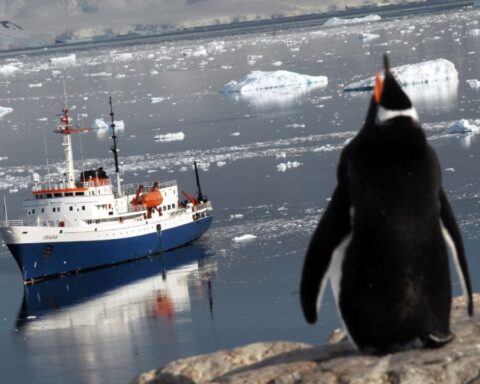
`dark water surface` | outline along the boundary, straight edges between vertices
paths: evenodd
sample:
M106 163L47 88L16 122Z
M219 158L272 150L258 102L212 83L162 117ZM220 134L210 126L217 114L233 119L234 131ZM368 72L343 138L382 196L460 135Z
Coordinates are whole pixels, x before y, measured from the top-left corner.
M318 325L307 326L300 311L298 293L299 277L304 255L311 234L335 184L335 168L341 149L360 127L366 111L369 94L343 94L343 86L370 76L381 67L381 55L388 50L393 66L441 58L453 61L459 74L458 81L411 91L431 144L436 148L444 171L444 184L462 228L475 289L480 289L479 241L478 228L480 222L479 141L476 135L460 136L447 133L452 121L478 118L480 91L467 86L466 79L480 79L480 14L471 11L384 21L347 27L288 30L211 40L183 41L77 52L75 63L58 64L49 60L62 54L18 58L0 61L0 73L8 63L20 68L14 75L0 75L0 106L14 108L0 120L0 193L7 196L9 219L20 215L20 202L29 195L33 173L46 174L44 143L45 135L52 172L62 172L63 155L59 137L51 133L62 104L62 77L66 77L72 115L88 126L97 118L108 118L107 96L112 95L117 119L125 121L125 130L119 138L124 182L177 178L181 189L194 191L192 163L195 158L202 166L202 183L214 206L214 224L209 233L194 245L159 257L44 283L24 289L16 265L4 246L0 255L0 375L2 383L109 383L128 382L141 372L152 369L174 359L264 340L289 340L320 344L340 324L330 290L324 299ZM252 71L285 69L303 74L328 76L328 87L285 92L265 92L250 96L228 95L218 92L229 80L238 80ZM85 167L103 165L108 170L112 169L108 139L100 131L81 136ZM184 132L183 140L164 142L154 139L157 135ZM365 42L358 38L360 32L379 34L377 39ZM77 169L81 169L79 137L74 139ZM249 242L235 242L234 237L250 234L256 237ZM454 294L461 294L457 276L453 275Z

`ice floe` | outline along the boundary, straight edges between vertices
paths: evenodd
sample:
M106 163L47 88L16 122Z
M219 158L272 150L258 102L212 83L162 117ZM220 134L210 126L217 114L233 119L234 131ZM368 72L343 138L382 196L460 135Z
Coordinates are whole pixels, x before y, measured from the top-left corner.
M344 19L335 17L331 18L324 23L323 26L331 27L347 25L365 23L377 21L381 20L381 16L377 15L369 15L364 17L358 18Z
M165 100L165 98L163 97L151 97L151 102L152 104L159 103Z
M456 134L476 134L480 133L480 120L475 120L474 123L470 123L469 121L465 119L461 119L453 123L448 129L449 133Z
M0 107L0 119L4 117L7 114L13 112L13 108L7 107Z
M297 87L324 86L328 84L328 78L325 76L311 76L283 70L278 70L276 71L253 71L240 80L239 81L233 80L224 85L222 92L227 93L236 92L243 93L248 93L281 88Z
M285 172L290 169L297 168L303 165L303 163L295 161L291 162L291 161L286 162L288 163L281 163L277 165L277 171L280 172Z
M62 66L75 64L76 62L76 54L72 53L72 54L66 56L54 57L50 58L50 62L54 65Z
M470 88L475 89L480 89L480 81L477 79L467 79L466 81Z
M363 42L367 42L373 40L374 40L380 37L380 35L378 34L374 34L361 32L358 36L360 40L365 41Z
M255 237L257 236L250 234L244 234L246 235L237 236L232 239L232 241L237 243L251 241L257 238Z
M110 132L110 123L104 122L106 121L102 118L96 118L93 124L93 128L97 128L97 136L102 139L106 137ZM118 120L120 121L114 121L115 127L116 132L125 130L125 125L123 120Z
M8 64L0 66L0 75L3 75L7 76L12 75L19 71L23 65L22 63L12 63Z
M183 141L186 135L182 132L178 132L176 133L170 133L155 135L154 139L158 142L166 142L179 141Z
M439 82L458 81L458 73L453 63L445 59L439 58L441 59L431 60L413 64L408 64L392 68L391 70L397 80L402 87L406 87L414 85L429 84ZM369 78L353 83L345 87L343 91L367 91L373 89L374 77Z

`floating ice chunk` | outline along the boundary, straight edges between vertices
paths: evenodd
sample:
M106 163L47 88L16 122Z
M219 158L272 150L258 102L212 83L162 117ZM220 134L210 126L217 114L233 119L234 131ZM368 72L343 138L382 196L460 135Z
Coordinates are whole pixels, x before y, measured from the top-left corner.
M472 29L468 31L468 34L472 36L479 36L480 34L480 29Z
M44 85L41 83L35 83L27 85L29 86L29 88L43 87L42 86Z
M165 98L163 97L151 97L151 102L152 104L159 103L165 100Z
M277 171L280 172L285 172L289 169L297 168L303 165L304 164L296 161L292 162L288 161L287 163L281 163L277 165Z
M7 114L13 112L13 108L7 107L0 107L0 119Z
M458 73L453 63L445 59L438 59L412 64L408 64L390 69L401 86L403 87L421 84L428 84L438 82L444 82L454 80L458 82ZM367 91L373 89L374 77L350 84L344 88L344 91Z
M240 80L238 81L234 80L224 85L223 90L224 93L238 92L241 93L249 93L280 88L297 87L324 86L328 84L328 78L325 76L311 76L283 70L278 70L276 71L253 71Z
M185 137L185 134L182 132L179 132L175 133L170 133L157 135L154 137L155 141L160 142L166 142L179 141L183 141Z
M284 64L280 61L275 61L277 62L272 63L273 66L278 67L282 66Z
M230 216L230 220L238 219L242 219L243 218L243 214L231 214Z
M54 65L68 65L75 64L76 62L76 54L73 53L67 56L55 57L50 58L50 62Z
M256 236L251 234L246 234L244 235L235 237L231 240L234 242L238 242L236 243L243 242L247 242L256 239Z
M133 54L131 53L113 53L112 55L111 53L111 58L115 61L125 61L132 60L133 58Z
M99 138L103 138L107 136L110 132L110 123L104 122L106 121L101 118L96 118L92 126L97 129L97 135ZM115 126L115 130L118 134L118 131L124 131L125 129L125 125L123 120L118 120L120 121L114 121Z
M0 67L0 74L6 76L11 75L15 73L20 70L21 65L18 65L22 63L19 63L13 64L12 62L12 64L8 64L1 66Z
M337 26L355 24L364 23L381 20L381 16L377 15L370 15L363 17L359 18L345 19L335 17L331 18L324 23L323 26L333 27Z
M467 82L467 84L473 89L480 89L480 81L476 79L469 79L465 81Z
M377 34L363 33L363 32L358 35L359 39L365 42L370 41L376 39L380 37L381 36Z
M218 161L216 165L218 166L216 167L222 167L226 165L226 162L224 161Z
M469 121L465 119L461 119L461 120L455 122L448 128L448 132L454 134L476 134L480 133L480 126L479 126L469 123ZM477 123L477 121L474 122Z
M229 134L231 135L230 136L234 137L239 136L240 136L240 132L233 132Z

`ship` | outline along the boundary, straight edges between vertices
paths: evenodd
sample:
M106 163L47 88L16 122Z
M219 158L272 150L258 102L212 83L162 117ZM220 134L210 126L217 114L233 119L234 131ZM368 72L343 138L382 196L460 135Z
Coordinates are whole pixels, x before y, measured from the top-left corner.
M193 164L197 187L196 196L183 191L181 196L175 180L123 185L120 174L118 156L118 138L111 97L109 99L110 110L111 150L114 159L115 177L114 183L101 165L97 169L82 170L76 178L71 135L88 131L93 128L81 128L72 124L66 98L60 117L60 122L54 132L62 136L62 144L65 156L65 169L63 175L54 179L50 173L47 159L47 175L42 180L38 174L33 175L32 196L22 202L23 215L20 219L10 220L4 198L5 220L0 222L0 234L20 269L25 285L69 274L79 273L122 263L159 254L187 245L202 236L212 224L212 205L207 196L202 193L197 162Z

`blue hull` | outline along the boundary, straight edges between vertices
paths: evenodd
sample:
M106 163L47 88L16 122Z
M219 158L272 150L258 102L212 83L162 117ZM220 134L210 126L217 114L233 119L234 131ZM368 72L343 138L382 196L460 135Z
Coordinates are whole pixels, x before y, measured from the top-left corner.
M167 230L161 231L161 234L154 233L131 238L99 241L58 242L27 244L9 244L8 247L20 268L25 282L31 282L58 275L117 264L174 249L189 243L203 235L210 227L212 220L211 215L198 220Z

